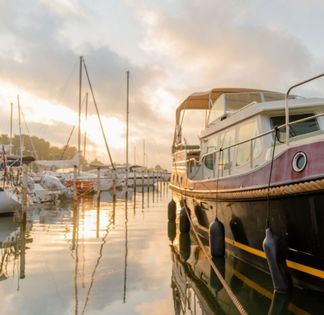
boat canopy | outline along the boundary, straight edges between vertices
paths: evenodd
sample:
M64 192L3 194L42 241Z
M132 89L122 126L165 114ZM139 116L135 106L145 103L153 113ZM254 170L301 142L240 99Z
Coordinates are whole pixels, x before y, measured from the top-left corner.
M265 90L245 88L215 88L208 91L202 92L197 92L190 95L183 101L176 111L176 125L172 147L173 151L177 142L177 134L181 134L181 126L179 129L180 121L180 115L183 110L207 110L211 108L213 103L222 95L226 93L227 94L236 93L259 92L271 92Z
M215 88L211 90L204 92L200 92L194 93L187 97L176 110L176 125L179 125L180 121L180 117L181 111L186 110L206 110L210 109L212 104L224 93L230 94L228 93L261 92L267 92L264 90L244 88Z

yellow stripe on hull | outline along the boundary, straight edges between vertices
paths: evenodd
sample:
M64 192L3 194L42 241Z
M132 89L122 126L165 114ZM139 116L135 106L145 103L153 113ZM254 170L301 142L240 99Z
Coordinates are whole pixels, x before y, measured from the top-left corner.
M319 278L324 279L324 271L311 267L301 264L288 260L287 261L287 265L289 268L297 270L311 275ZM264 252L246 245L238 242L226 237L225 239L226 243L241 249L245 251L260 257L265 258L266 258L266 256Z

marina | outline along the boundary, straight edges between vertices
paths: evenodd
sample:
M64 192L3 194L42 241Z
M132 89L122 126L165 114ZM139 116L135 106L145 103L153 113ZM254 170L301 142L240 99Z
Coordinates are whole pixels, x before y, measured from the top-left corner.
M180 234L179 229L179 221L168 223L166 209L171 194L165 182L158 189L132 194L130 190L128 203L119 198L113 204L111 194L103 192L99 202L95 197L81 199L76 208L72 203L38 207L29 212L24 226L12 217L0 217L1 235L1 275L0 287L2 299L0 309L3 314L11 313L22 314L142 314L222 314L239 314L213 272L204 254L193 234ZM278 296L273 293L271 277L230 256L215 261L229 285L249 314L320 314L324 306L323 301L318 294L296 290L289 296Z
M324 6L317 1L199 1L195 0L135 1L18 0L0 2L0 314L27 315L99 315L103 314L122 315L324 315L324 67L322 31L324 27Z

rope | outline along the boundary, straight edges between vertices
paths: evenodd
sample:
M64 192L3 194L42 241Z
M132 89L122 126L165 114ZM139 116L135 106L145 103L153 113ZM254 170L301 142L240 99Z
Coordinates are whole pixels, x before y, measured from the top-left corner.
M270 167L269 177L267 191L267 214L266 225L268 229L270 226L270 188L272 175L274 158L275 152L276 143L277 137L278 129L279 128L275 127L275 134L273 146L271 162Z
M68 139L63 151L61 155L60 160L63 160L64 155L69 145L69 143L75 128L74 124L73 126Z
M248 314L238 299L229 286L226 281L221 274L218 269L213 262L211 257L207 252L202 243L196 231L190 216L185 201L184 203L184 208L186 212L188 218L193 231L200 247L204 253L209 263L216 275L219 280L223 286L226 292L236 308L241 315L246 315Z
M112 158L109 148L106 136L104 130L102 122L100 116L98 108L94 94L92 86L88 72L85 62L83 58L83 64L87 78L87 79L92 97L93 101L95 107L99 122L100 126L103 136L107 152L113 169L115 170L115 167Z
M320 190L324 190L324 178L319 180L314 180L306 182L270 188L270 194L271 198L279 197L283 196L294 195L302 193L319 191ZM268 188L259 189L240 191L228 191L218 192L218 200L232 200L230 201L236 200L259 199L263 199L267 198L268 192ZM201 190L197 192L193 192L192 190L180 188L170 183L169 185L171 189L180 193L185 194L188 196L199 198L203 198L207 200L212 200L215 195L216 190Z

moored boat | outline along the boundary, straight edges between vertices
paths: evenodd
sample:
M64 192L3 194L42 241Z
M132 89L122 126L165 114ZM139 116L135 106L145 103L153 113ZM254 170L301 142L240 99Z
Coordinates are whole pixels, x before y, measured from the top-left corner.
M275 235L287 241L287 252L286 263L295 286L324 291L324 165L321 158L324 147L324 98L304 98L276 92L252 89L228 88L192 94L178 108L176 114L176 126L173 145L173 167L170 187L174 194L174 198L182 202L190 211L192 221L200 234L208 239L209 227L216 217L224 225L226 250L231 254L266 272L269 272L267 257L262 246L265 235L265 228L270 226ZM208 111L209 115L206 125L200 135L200 146L184 143L181 132L181 113L185 110L199 110Z

